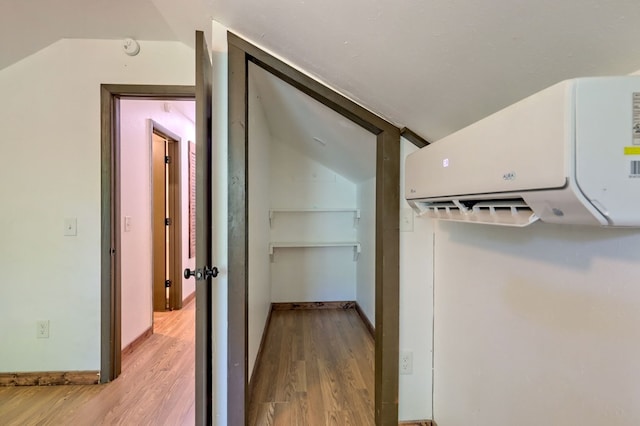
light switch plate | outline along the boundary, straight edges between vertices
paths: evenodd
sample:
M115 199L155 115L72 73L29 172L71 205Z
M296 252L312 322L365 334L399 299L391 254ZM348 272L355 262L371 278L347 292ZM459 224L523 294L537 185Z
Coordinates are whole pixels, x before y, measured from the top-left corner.
M131 228L131 216L125 216L124 219L124 232L130 232Z
M67 236L76 236L77 234L77 219L75 218L65 218L64 221L64 235Z

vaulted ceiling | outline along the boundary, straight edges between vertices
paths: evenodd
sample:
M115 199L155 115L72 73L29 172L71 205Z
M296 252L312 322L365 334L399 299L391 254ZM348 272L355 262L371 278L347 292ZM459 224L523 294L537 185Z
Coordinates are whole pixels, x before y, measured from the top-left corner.
M0 69L62 38L95 38L120 39L129 36L142 40L177 40L191 45L195 28L209 33L211 19L215 19L240 35L278 55L399 126L407 126L427 139L436 140L513 102L563 79L588 75L628 74L640 68L640 53L637 48L640 38L640 3L636 0L501 0L487 3L455 0L332 0L315 1L295 0L57 0L0 0Z
M354 183L360 183L376 176L376 136L363 128L307 95L296 89L267 71L254 64L249 64L249 76L253 84L249 84L249 96L257 95L263 108L271 138L276 141L284 144L303 155L323 164ZM251 93L254 86L257 93ZM249 108L249 115L255 112Z

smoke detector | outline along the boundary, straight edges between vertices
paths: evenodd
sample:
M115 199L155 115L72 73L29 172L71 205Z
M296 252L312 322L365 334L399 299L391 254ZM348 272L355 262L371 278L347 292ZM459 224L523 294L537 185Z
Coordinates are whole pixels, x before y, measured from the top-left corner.
M131 38L125 38L123 41L123 49L126 54L130 56L135 56L139 53L140 49L139 43L135 40Z

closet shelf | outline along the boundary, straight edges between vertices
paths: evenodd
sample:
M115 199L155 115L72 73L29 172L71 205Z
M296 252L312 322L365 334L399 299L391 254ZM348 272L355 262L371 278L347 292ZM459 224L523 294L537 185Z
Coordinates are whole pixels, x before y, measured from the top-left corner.
M279 248L302 248L325 247L354 247L354 261L357 261L359 255L361 251L361 243L353 241L355 242L273 242L269 244L269 253L273 262L274 249Z
M271 227L275 213L330 213L353 212L354 216L355 223L357 223L360 218L360 209L352 208L311 208L307 209L303 208L289 209L290 208L284 209L269 209L269 221Z

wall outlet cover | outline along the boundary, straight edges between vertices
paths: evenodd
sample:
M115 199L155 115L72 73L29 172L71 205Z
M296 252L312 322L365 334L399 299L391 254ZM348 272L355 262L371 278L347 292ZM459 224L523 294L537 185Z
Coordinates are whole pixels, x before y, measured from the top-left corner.
M47 320L41 320L36 322L36 337L39 338L49 338L49 321Z
M414 215L412 208L403 208L400 212L400 232L413 232L414 223L413 225Z
M413 353L410 351L401 351L399 355L399 364L400 374L407 375L413 373Z

